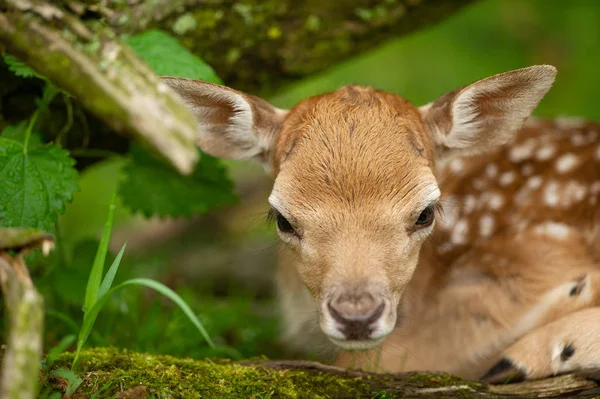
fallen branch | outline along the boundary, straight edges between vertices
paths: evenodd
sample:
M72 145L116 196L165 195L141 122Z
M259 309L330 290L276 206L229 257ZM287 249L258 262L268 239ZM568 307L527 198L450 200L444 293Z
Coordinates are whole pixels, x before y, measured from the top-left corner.
M196 121L183 105L181 101L133 52L129 47L121 43L112 30L98 21L94 24L84 24L71 12L48 1L32 0L0 0L0 44L4 45L7 51L20 58L39 73L75 97L92 113L101 118L115 131L130 135L142 145L155 152L183 174L191 173L198 159L198 152L194 142L196 134Z

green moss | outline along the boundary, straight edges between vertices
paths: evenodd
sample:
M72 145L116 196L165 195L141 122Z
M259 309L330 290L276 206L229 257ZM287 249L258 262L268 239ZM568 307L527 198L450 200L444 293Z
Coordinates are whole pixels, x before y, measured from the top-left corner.
M244 366L224 360L195 360L135 353L114 349L91 349L82 352L77 375L84 380L78 391L88 398L96 389L105 388L105 395L112 395L140 386L146 387L151 395L165 397L239 398L303 398L358 397L362 394L370 394L371 386L365 379L354 377L344 377L289 370L276 370L254 365ZM61 354L56 361L54 368L70 368L73 358L73 353ZM59 387L61 382L44 376L44 381L47 386ZM382 395L379 391L372 395Z

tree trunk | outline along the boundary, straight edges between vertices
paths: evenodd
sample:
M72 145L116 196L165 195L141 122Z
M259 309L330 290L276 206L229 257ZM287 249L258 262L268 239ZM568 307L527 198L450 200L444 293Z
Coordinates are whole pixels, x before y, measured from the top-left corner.
M159 86L157 77L120 40L121 35L129 35L153 28L164 30L179 39L182 44L210 64L227 85L260 95L271 94L284 84L324 69L390 39L437 22L473 0L337 0L333 1L261 0L232 1L227 0L0 0L0 47L21 59L60 88L70 92L84 108L115 131L124 134L126 138L106 140L101 124L93 123L72 127L67 136L75 137L78 144L89 143L87 148L124 152L129 136L156 152L182 173L189 173L198 159L193 144L195 122L172 92ZM39 88L10 74L0 61L0 105L0 128L30 114ZM48 131L60 120L73 120L66 108L52 110L52 119L43 130ZM53 134L45 134L45 140L54 140L59 133L55 127ZM86 137L80 138L87 129Z

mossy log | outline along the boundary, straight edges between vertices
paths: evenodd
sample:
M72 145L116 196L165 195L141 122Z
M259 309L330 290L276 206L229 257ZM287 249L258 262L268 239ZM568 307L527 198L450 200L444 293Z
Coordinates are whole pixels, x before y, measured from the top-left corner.
M0 52L4 50L20 58L54 83L74 96L76 112L82 114L80 107L105 123L73 123L71 107L54 107L42 130L47 141L55 140L59 133L70 138L64 146L69 149L80 149L82 142L102 157L107 151L123 152L127 150L127 139L131 137L154 149L182 173L188 173L198 159L193 147L194 121L169 90L162 91L156 76L120 41L121 35L129 35L153 28L161 29L175 36L185 46L210 64L227 85L261 95L272 93L286 83L322 70L391 38L431 25L474 0L343 0L339 1L253 0L60 0L0 0ZM29 117L40 88L13 75L0 63L0 126L15 123L15 119ZM128 137L106 140L103 125ZM66 133L57 128L57 121L67 121L60 126L73 125ZM84 159L78 167L90 163Z
M543 380L503 385L488 385L478 382L466 381L447 374L412 373L394 374L378 374L341 369L314 362L257 360L240 362L233 362L222 360L195 360L135 353L113 349L91 349L82 352L78 373L83 382L72 397L77 398L88 398L95 394L105 397L138 398L154 397L167 398L394 398L532 398L536 397L557 398L575 397L584 398L598 397L600 390L594 381L583 376L565 375ZM43 376L43 384L60 392L67 385L65 380ZM54 368L69 368L73 359L73 354L64 353L56 361Z

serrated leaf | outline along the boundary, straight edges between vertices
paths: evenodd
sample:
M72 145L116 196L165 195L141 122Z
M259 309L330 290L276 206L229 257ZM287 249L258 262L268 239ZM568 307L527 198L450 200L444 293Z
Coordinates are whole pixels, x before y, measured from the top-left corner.
M55 145L50 145L36 148L24 153L22 144L17 141L0 137L0 194L0 227L28 227L40 229L50 232L54 231L57 215L64 211L65 203L71 201L74 193L78 188L77 182L78 174L74 168L75 160L69 156L68 152Z
M234 202L237 198L233 191L233 185L228 176L225 169L217 159L205 154L200 157L200 161L192 175L186 176L181 175L167 166L144 150L132 145L131 150L132 159L124 168L124 179L120 185L120 194L124 204L133 211L139 211L147 217L155 215L163 217L172 217L189 216L202 214L211 209Z
M28 78L31 77L37 77L43 79L45 79L28 66L13 56L8 54L3 55L4 60L8 67L10 71L14 73L16 76Z
M174 76L195 79L200 79L211 82L218 83L223 83L213 69L200 58L190 52L175 39L164 32L159 30L149 30L144 32L130 37L124 40L128 45L132 47L139 57L144 60L157 75L162 76Z
M24 143L26 134L27 126L28 125L27 121L23 121L17 125L11 125L7 126L0 132L0 136L7 139L12 139L17 141L22 144ZM29 139L28 148L30 148L42 145L43 141L41 135L37 133L32 132Z

